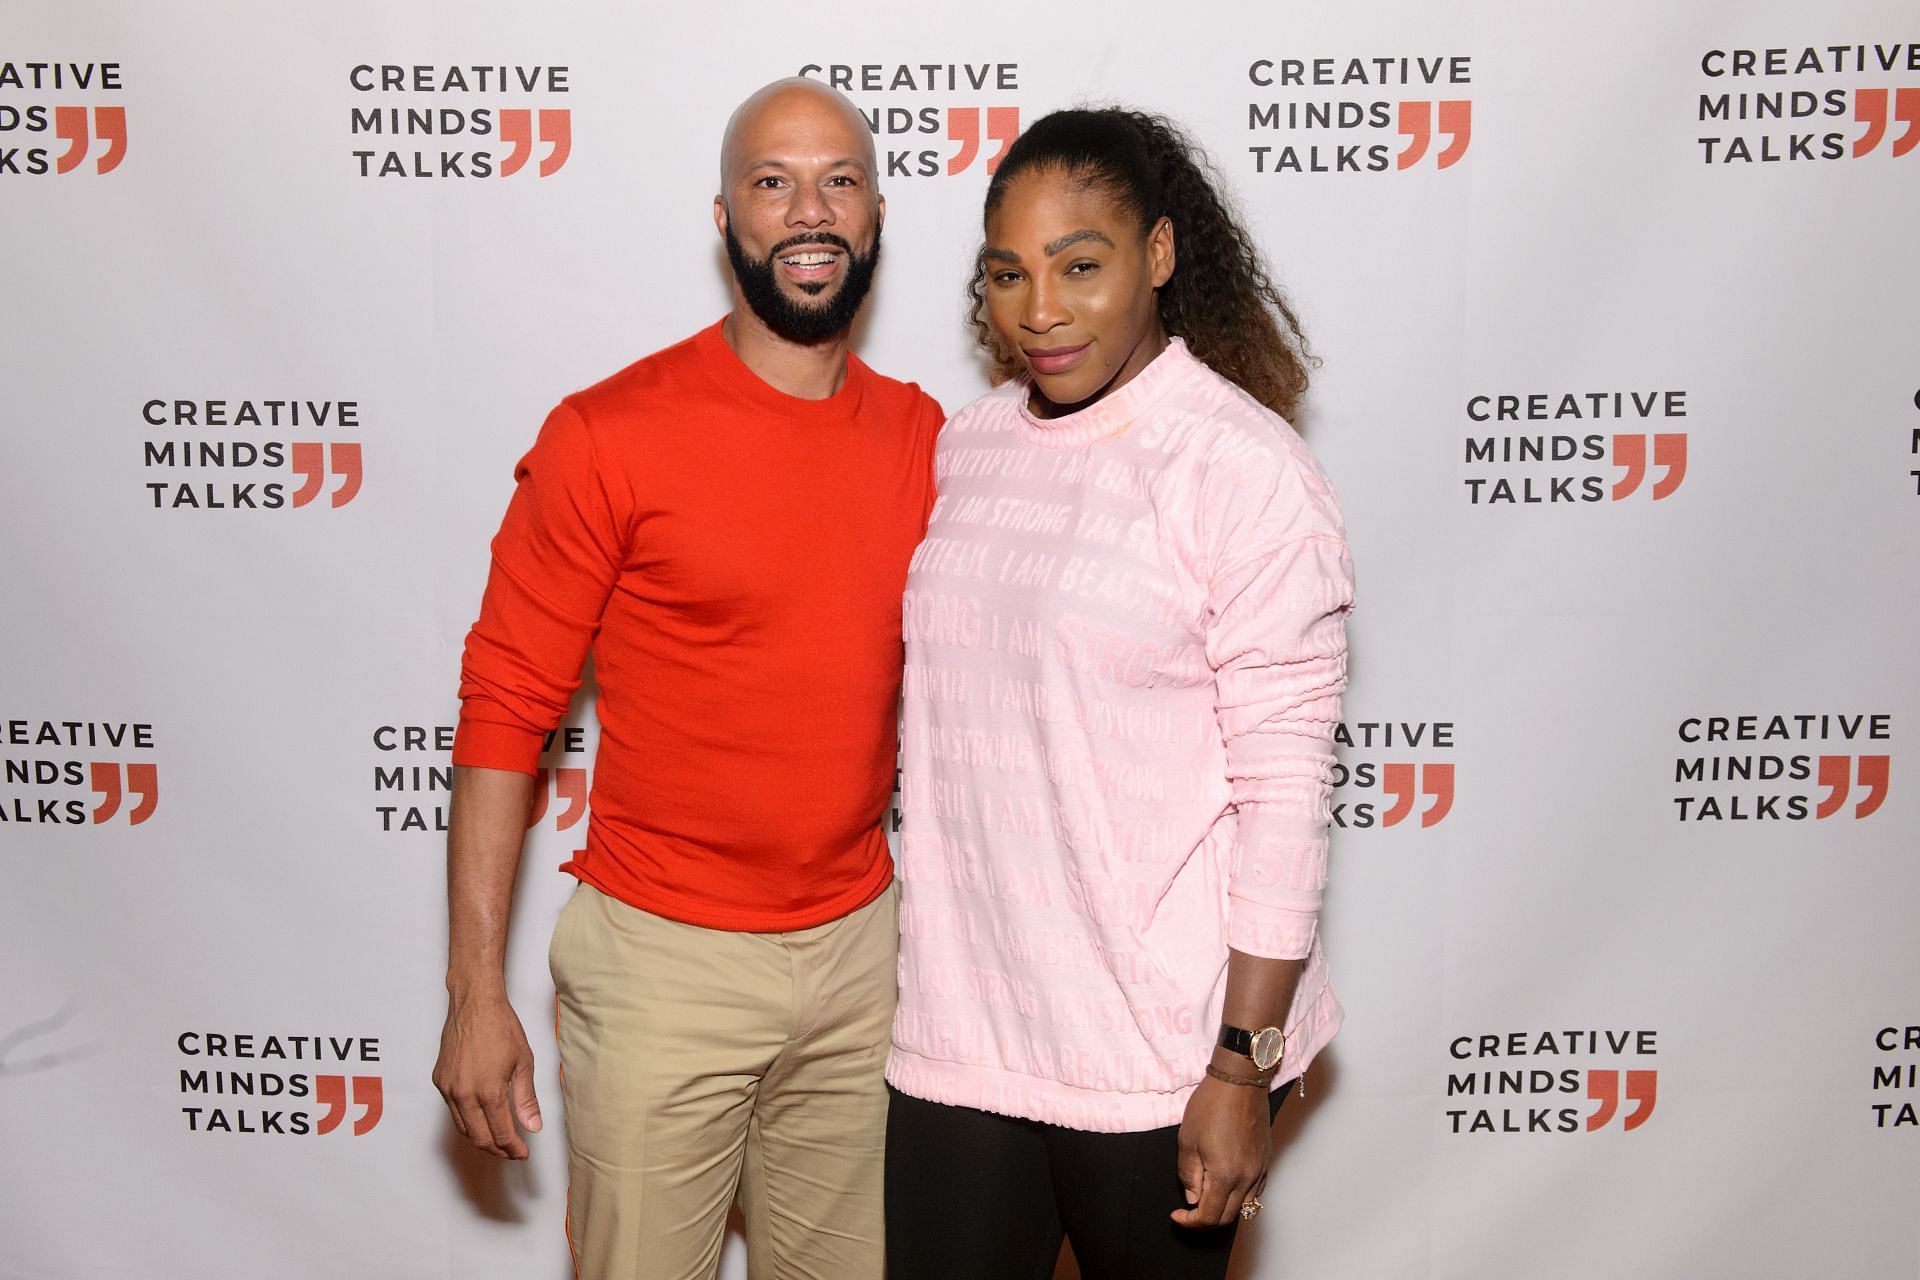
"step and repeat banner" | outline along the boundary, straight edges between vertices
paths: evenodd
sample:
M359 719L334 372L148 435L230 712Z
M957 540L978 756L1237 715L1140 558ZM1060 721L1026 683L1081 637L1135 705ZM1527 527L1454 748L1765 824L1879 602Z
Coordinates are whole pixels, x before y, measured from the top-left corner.
M554 869L583 840L596 730L587 704L550 741L517 902L510 985L535 1044L549 1126L515 1167L466 1152L428 1080L444 1008L444 847L457 664L517 459L556 399L708 324L726 307L725 260L710 223L721 127L736 101L767 79L803 73L844 88L873 124L889 203L886 262L857 338L867 360L958 407L987 386L961 314L985 182L1020 127L1057 106L1114 100L1175 115L1207 145L1299 306L1322 365L1299 424L1341 491L1361 579L1324 938L1349 1023L1286 1116L1266 1213L1242 1239L1242 1279L1920 1276L1911 1192L1920 1167L1920 697L1915 683L1920 537L1920 15L1894 0L1664 3L1106 4L673 8L578 0L523 6L357 0L19 0L0 25L0 427L6 657L0 679L0 1277L551 1277L568 1275L547 933L571 882Z

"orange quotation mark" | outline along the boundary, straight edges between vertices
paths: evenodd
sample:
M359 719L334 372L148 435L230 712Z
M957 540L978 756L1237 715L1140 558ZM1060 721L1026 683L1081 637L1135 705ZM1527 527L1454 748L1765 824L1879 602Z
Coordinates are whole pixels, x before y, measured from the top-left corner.
M331 1132L340 1125L348 1109L348 1077L340 1075L318 1075L314 1079L316 1101L327 1108L317 1124L315 1133L323 1135ZM352 1135L361 1136L372 1130L378 1123L383 1113L383 1084L380 1076L352 1076L351 1081L351 1100L364 1110L352 1123Z
M1590 1133L1607 1125L1616 1113L1620 1099L1621 1072L1613 1069L1589 1069L1588 1098L1599 1103L1597 1110L1587 1118L1586 1128ZM1623 1119L1622 1128L1630 1132L1644 1124L1653 1112L1657 1097L1657 1071L1650 1069L1625 1071L1625 1097L1636 1105Z
M948 138L961 144L958 152L948 160L947 173L953 175L965 171L977 158L981 145L981 108L950 107L948 111ZM999 143L999 147L986 163L986 173L992 175L1020 131L1019 107L990 107L985 109L987 140Z
M1884 88L1863 88L1856 90L1854 119L1867 127L1865 133L1854 142L1852 153L1856 158L1867 155L1877 148L1885 136L1889 120L1889 91ZM1906 126L1892 146L1891 153L1896 159L1905 156L1920 142L1920 87L1899 88L1892 96L1893 118Z
M343 481L331 494L331 506L337 508L352 501L359 491L362 483L362 453L360 444L336 442L324 447L320 442L293 442L290 447L291 466L302 482L291 498L291 505L296 508L307 505L319 495L328 473L327 460L330 456L332 473Z
M497 171L501 177L513 176L523 168L531 156L535 140L533 110L520 109L503 109L498 113L501 139L511 145L511 150ZM550 176L565 165L571 150L571 109L539 109L538 114L538 140L550 146L547 155L538 162L537 171L540 177Z
M1828 789L1828 793L1816 807L1815 818L1824 819L1833 816L1841 809L1848 797L1855 774L1854 765L1855 758L1844 755L1824 755L1819 758L1817 777L1819 785ZM1867 793L1857 802L1853 817L1862 820L1877 811L1886 797L1889 785L1890 757L1886 755L1863 755L1858 757L1857 780Z
M87 107L67 106L54 108L55 136L68 143L67 149L56 161L56 173L63 174L71 172L81 164L90 149ZM93 133L108 145L96 160L96 173L105 174L118 167L126 153L127 131L125 108L120 106L98 106L93 109Z
M556 819L556 830L564 831L575 825L584 813L588 796L587 769L575 767L552 769L554 793L568 803ZM537 771L536 782L526 826L530 829L540 823L548 810L548 769L542 768Z
M145 822L156 810L159 797L156 765L152 763L130 763L125 766L126 789L140 798L128 815L129 825L138 825ZM94 762L91 766L91 788L102 795L103 799L92 812L92 822L98 824L110 821L119 811L123 800L122 766L114 762Z
M1437 156L1436 167L1442 170L1451 166L1466 154L1471 138L1471 100L1446 100L1436 103L1429 101L1402 101L1399 105L1399 133L1409 139L1408 147L1397 157L1396 168L1400 170L1411 168L1425 157L1432 140L1436 104L1439 131L1448 137L1449 143Z
M1381 766L1382 790L1395 798L1382 817L1382 827L1394 826L1410 815L1418 795L1430 796L1434 801L1421 814L1420 824L1423 828L1434 826L1447 816L1453 804L1455 772L1453 763L1430 763L1420 766L1410 763L1389 763ZM1416 771L1422 785L1416 788Z
M1666 498L1681 486L1687 471L1688 436L1684 433L1663 433L1653 435L1653 463L1663 469L1663 473L1652 489L1652 498L1656 501ZM1618 502L1636 491L1644 480L1647 469L1647 436L1636 434L1618 434L1613 436L1613 465L1625 468L1626 474L1613 485L1611 499Z

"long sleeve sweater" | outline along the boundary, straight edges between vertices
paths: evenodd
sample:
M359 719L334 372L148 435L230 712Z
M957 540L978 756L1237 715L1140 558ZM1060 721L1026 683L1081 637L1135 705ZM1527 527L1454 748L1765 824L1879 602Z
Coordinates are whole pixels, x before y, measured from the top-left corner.
M941 409L916 387L879 376L851 354L841 391L823 401L791 397L764 383L731 351L717 324L561 402L516 470L518 485L493 546L492 573L464 654L454 763L530 773L579 684L589 645L595 655L600 729L586 844L564 868L600 890L651 913L706 927L771 933L817 926L865 905L887 887L893 871L882 826L894 775L901 644L898 607L908 556L922 534L932 498L931 457Z
M1344 685L1351 569L1339 510L1325 476L1286 422L1197 361L1177 338L1132 380L1082 411L1048 420L1030 413L1026 382L1008 383L969 405L943 428L936 455L937 497L926 537L911 559L903 616L907 650L903 719L900 996L887 1078L912 1096L1092 1131L1132 1132L1177 1124L1215 1046L1230 950L1306 962L1285 1026L1289 1043L1275 1087L1299 1075L1340 1024L1316 928L1325 880L1334 732Z

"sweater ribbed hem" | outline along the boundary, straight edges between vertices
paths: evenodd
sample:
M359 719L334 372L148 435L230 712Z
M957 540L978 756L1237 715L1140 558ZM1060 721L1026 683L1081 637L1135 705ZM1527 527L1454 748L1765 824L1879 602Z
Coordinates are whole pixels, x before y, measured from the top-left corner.
M894 1044L887 1063L886 1078L893 1087L912 1097L1087 1132L1116 1133L1141 1132L1179 1125L1198 1080L1172 1091L1127 1093L1085 1088L992 1066L945 1061L910 1052ZM1342 1009L1330 987L1324 989L1288 1030L1287 1059L1272 1088L1281 1089L1302 1074L1344 1021Z
M839 920L873 903L893 881L893 863L882 842L882 853L862 877L833 898L795 910L741 909L706 898L663 892L629 873L602 878L596 870L599 860L594 857L590 849L575 850L573 857L558 869L634 909L684 924L720 931L770 934L797 932Z

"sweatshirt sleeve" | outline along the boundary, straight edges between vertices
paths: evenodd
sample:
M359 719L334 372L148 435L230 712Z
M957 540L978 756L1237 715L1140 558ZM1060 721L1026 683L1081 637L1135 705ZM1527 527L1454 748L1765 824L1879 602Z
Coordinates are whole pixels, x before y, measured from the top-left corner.
M466 639L459 694L463 704L453 750L453 763L534 774L545 736L560 723L580 682L583 665L623 560L622 522L609 500L586 424L575 410L563 403L549 415L534 445L516 467L517 487L492 547L492 563L479 617Z
M1269 530L1248 555L1224 557L1208 589L1207 653L1215 672L1217 713L1225 747L1231 802L1237 810L1237 843L1228 877L1228 945L1244 953L1271 958L1303 958L1311 948L1325 884L1333 764L1332 739L1346 682L1346 616L1352 602L1352 570L1335 515L1333 525L1270 540L1274 525L1256 519L1248 524Z

